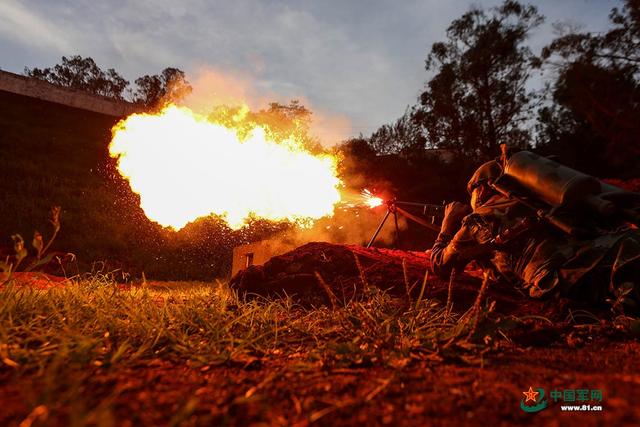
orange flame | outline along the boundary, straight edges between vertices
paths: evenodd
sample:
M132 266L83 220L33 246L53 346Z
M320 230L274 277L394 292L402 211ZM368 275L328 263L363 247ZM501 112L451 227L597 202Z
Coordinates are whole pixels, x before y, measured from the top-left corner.
M364 203L368 206L372 208L374 208L383 204L385 202L382 198L375 196L367 189L366 189L362 191L361 195L362 195L364 199Z
M213 214L222 216L232 229L240 229L252 216L276 221L287 220L308 226L313 220L333 214L335 205L339 202L341 182L337 176L337 158L329 155L315 155L306 150L301 143L291 138L283 141L269 140L269 130L257 125L241 137L236 128L214 123L184 107L169 105L157 114L134 114L119 122L112 130L113 136L109 148L110 155L116 159L119 173L128 180L133 191L140 195L140 204L148 218L164 226L179 229L198 218Z

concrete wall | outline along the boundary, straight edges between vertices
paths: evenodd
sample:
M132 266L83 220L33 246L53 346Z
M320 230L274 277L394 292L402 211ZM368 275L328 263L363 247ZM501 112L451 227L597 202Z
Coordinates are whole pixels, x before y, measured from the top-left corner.
M0 90L35 98L68 106L117 117L123 117L140 110L138 107L131 103L122 101L115 101L108 98L54 85L44 81L0 70Z
M251 265L262 265L274 256L280 255L293 249L295 245L286 245L278 242L267 240L263 240L249 244L236 247L233 251L233 257L231 277L235 276L239 271L244 269Z

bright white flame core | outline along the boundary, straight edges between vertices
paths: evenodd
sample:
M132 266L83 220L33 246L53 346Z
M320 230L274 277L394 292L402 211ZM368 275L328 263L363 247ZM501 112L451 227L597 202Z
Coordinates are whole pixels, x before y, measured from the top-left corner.
M374 208L383 204L384 200L383 199L373 195L368 189L364 189L361 193L364 199L364 203L368 206L372 208Z
M286 219L307 225L311 220L334 214L334 206L340 199L336 159L328 155L312 155L294 140L275 142L267 139L263 128L257 127L241 142L235 129L212 123L188 109L171 105L156 115L134 114L114 126L112 142L109 147L110 155L118 159L118 170L128 180L133 191L140 195L142 208L148 217L164 226L179 229L198 218L214 214L223 216L231 228L240 229L251 216L277 221Z

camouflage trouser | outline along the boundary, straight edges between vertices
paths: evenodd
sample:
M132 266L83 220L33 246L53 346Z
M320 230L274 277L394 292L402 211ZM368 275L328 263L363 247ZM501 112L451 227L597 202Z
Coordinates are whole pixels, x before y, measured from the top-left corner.
M601 305L605 303L612 305L615 311L623 311L629 314L640 314L640 233L636 230L630 230L622 235L616 243L610 248L594 268L583 276L573 285L568 288L567 296L574 299L582 300L594 305Z

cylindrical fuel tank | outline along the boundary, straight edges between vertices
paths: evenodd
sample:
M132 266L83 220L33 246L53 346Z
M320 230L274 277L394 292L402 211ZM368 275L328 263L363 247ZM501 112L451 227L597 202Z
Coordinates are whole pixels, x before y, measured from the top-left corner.
M505 173L515 179L518 183L536 194L544 201L553 206L569 206L582 201L586 201L591 196L599 194L601 190L601 182L595 178L528 151L521 151L510 157L505 168Z

